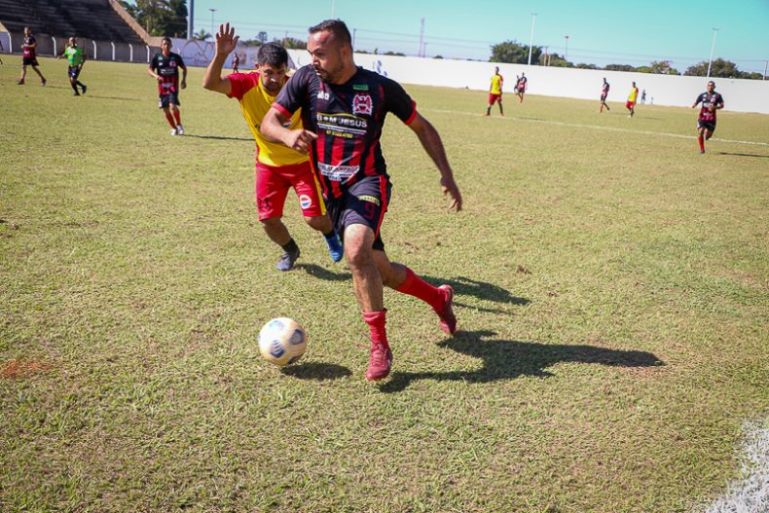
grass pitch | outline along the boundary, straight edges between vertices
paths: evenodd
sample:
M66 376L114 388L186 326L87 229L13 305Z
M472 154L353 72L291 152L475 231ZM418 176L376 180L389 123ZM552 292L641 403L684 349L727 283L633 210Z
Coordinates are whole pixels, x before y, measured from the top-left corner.
M321 237L302 224L294 198L287 202L286 221L304 253L296 270L282 275L273 268L280 253L260 230L253 202L253 143L235 101L201 90L202 70L193 69L180 99L187 136L172 138L156 105L154 84L140 65L88 62L81 78L90 87L86 97L72 98L64 61L40 59L50 85L41 88L32 73L25 87L15 85L20 59L8 57L0 72L0 510L6 512L264 512L686 512L701 509L740 473L736 453L743 423L769 414L769 124L766 116L722 112L707 155L699 155L694 135L695 111L642 105L632 121L618 102L601 115L595 102L528 96L522 105L506 96L506 117L485 118L485 93L422 87L406 87L442 135L466 204L463 213L447 213L435 170L412 133L391 117L382 143L396 189L382 232L390 255L434 282L454 284L460 333L445 338L429 308L412 298L386 291L395 372L383 384L366 384L367 341L345 265L331 264ZM281 315L296 318L310 333L309 351L300 363L281 372L260 360L255 337L264 321Z

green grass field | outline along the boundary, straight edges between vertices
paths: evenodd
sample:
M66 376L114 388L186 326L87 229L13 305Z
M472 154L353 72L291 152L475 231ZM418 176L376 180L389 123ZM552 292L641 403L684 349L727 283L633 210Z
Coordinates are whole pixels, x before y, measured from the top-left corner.
M64 61L40 59L49 86L43 88L32 74L24 88L16 85L20 58L4 56L0 79L0 506L2 512L432 512L665 513L698 511L738 477L742 423L769 415L769 116L722 112L707 154L700 155L693 137L696 114L690 109L641 106L632 121L615 102L610 113L598 114L598 103L530 96L522 106L507 97L505 118L484 118L485 92L406 86L442 136L466 203L462 213L448 213L435 170L412 132L391 117L382 143L396 189L382 232L390 255L434 282L454 284L460 333L448 339L427 305L387 290L389 337L395 353L394 374L382 384L366 384L367 338L345 264L331 264L321 237L302 224L296 200L289 198L286 221L303 251L298 269L286 274L273 269L280 251L269 242L256 219L253 195L253 144L236 102L201 89L202 70L195 68L181 97L186 136L173 138L156 106L155 86L142 65L89 62L81 78L90 87L86 97L72 98ZM310 348L300 363L281 371L260 359L256 338L262 323L277 315L295 317L309 332Z

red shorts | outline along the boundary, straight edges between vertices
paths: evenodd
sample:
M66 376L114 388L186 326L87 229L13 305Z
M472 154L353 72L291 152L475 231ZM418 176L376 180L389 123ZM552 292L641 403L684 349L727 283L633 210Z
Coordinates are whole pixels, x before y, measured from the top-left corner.
M490 93L488 97L488 102L489 106L490 106L494 105L497 101L501 102L501 99L502 95L500 94L496 94Z
M629 109L633 109L633 108L636 103L637 102L627 101L626 104L626 108Z
M255 190L259 221L275 217L282 217L284 204L289 188L293 187L298 198L300 207L305 217L321 216L326 214L326 208L320 193L320 186L313 173L309 161L302 163L276 167L256 162L256 179Z

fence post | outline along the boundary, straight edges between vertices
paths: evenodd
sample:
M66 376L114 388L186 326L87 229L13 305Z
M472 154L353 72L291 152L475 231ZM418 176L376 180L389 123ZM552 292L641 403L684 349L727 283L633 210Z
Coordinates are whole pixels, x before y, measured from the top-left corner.
M98 58L97 45L95 40L92 40L92 42L94 53L94 60L98 60Z
M128 43L129 49L129 62L133 62L133 48L132 44Z
M53 55L56 56L58 52L57 51L57 47L56 38L53 36L51 36L53 45Z
M151 62L150 61L150 47L147 45L145 45L147 54L147 63Z
M113 41L110 41L111 46L112 50L112 61L115 61L116 59L116 50L115 45Z

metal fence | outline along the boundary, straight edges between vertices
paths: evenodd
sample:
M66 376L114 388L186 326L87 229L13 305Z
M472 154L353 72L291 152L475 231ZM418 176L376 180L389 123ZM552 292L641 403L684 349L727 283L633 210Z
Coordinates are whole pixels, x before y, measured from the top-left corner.
M110 41L100 41L78 37L78 43L85 51L89 59L111 61L148 63L159 48L143 44L118 43ZM69 38L44 35L36 35L37 45L37 56L54 56L61 55ZM20 54L24 37L22 33L0 32L0 41L3 53L13 53Z

